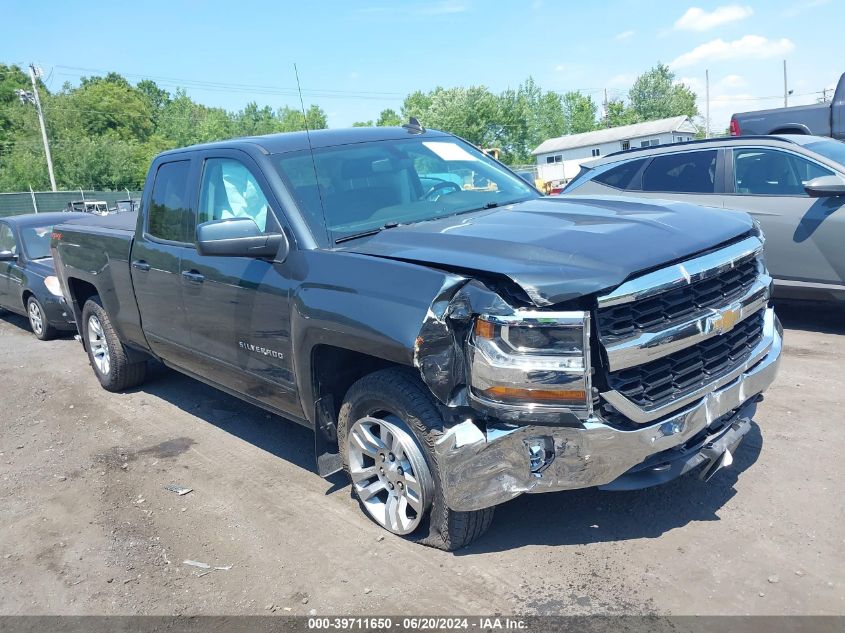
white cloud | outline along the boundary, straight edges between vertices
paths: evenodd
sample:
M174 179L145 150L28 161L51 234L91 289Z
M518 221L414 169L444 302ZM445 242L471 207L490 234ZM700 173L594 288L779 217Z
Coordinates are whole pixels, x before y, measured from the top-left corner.
M417 9L420 15L444 15L462 13L468 10L468 5L462 2L451 0L443 0Z
M717 84L718 88L722 89L741 88L747 85L745 78L736 74L730 74L720 79Z
M681 84L685 85L698 95L705 93L705 84L704 80L697 77L681 77L674 82L675 85Z
M812 9L828 4L830 0L805 0L805 1L797 3L785 9L782 14L785 17L792 18Z
M635 30L627 30L622 32L621 32L614 36L614 40L619 41L624 41L629 39L635 34Z
M747 35L737 40L727 42L720 38L701 45L681 55L669 64L671 68L676 69L695 65L704 62L715 62L739 59L745 60L752 59L764 59L786 55L794 50L795 46L792 41L786 38L771 40L761 36Z
M468 2L461 0L441 0L434 2L429 2L408 6L398 3L376 6L354 8L354 13L369 19L380 18L400 18L405 19L409 14L422 17L435 16L463 13L471 10Z
M712 100L717 93L726 93L732 90L744 88L747 84L746 80L742 76L734 74L727 75L719 79L715 79L711 73L711 78L710 91ZM704 99L706 92L706 81L704 76L684 76L677 79L674 84L683 84L690 88L697 96L700 100Z
M753 14L753 10L749 6L733 5L727 5L716 8L711 13L697 7L691 7L674 23L675 28L680 30L705 31L721 25L745 19Z
M608 88L624 88L626 89L630 87L638 77L638 73L620 73L609 78L605 83Z

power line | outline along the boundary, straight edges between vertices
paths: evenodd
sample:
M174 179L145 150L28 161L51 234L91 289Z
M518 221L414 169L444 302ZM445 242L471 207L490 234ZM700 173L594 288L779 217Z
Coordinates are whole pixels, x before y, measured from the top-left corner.
M285 87L202 80L134 73L118 73L124 76L176 84L180 87L190 87L213 90L235 90L271 94L279 94L289 96L297 96L299 91L294 87ZM401 93L382 91L352 91L324 88L302 89L303 94L324 96L335 95L339 97L370 97L374 98L397 97L405 97ZM112 72L101 69L96 69L58 65L55 67L68 70L104 74ZM78 77L83 76L78 73L56 73L66 76Z

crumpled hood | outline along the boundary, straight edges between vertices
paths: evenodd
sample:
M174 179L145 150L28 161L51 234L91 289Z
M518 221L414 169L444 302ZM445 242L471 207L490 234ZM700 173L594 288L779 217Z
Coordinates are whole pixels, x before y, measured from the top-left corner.
M565 196L542 198L490 210L387 229L373 236L348 242L341 250L452 269L483 272L506 276L525 291L535 306L547 306L615 287L636 273L685 258L747 233L753 227L751 218L747 214L670 201L619 197Z

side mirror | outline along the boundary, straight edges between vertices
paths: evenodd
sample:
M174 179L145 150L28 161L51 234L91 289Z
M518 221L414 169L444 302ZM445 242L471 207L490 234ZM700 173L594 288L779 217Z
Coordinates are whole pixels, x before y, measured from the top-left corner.
M17 261L17 255L10 250L4 250L0 252L0 261Z
M845 179L836 175L822 176L809 181L804 186L805 191L812 197L832 197L845 195Z
M284 261L289 251L289 244L286 237L283 233L275 234L263 234L252 218L238 217L227 219L210 221L197 226L196 232L198 253L202 255L232 257L273 258L277 261Z

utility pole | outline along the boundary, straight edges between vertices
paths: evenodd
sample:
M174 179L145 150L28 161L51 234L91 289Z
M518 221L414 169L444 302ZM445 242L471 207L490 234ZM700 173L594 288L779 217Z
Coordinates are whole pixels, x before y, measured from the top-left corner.
M605 127L609 127L609 117L607 89L605 87L604 92L604 101L603 105L604 111L604 117Z
M784 94L784 107L788 107L788 99L787 76L787 64L786 60L783 60L783 72Z
M705 80L706 94L705 99L706 103L705 120L705 138L711 138L710 115L710 100L709 77L709 69L706 69L705 74Z
M45 152L52 191L57 191L56 181L55 179L52 160L44 118L37 87L37 83L36 79L37 73L36 68L34 64L30 64L29 68L33 91L33 95L39 119Z

